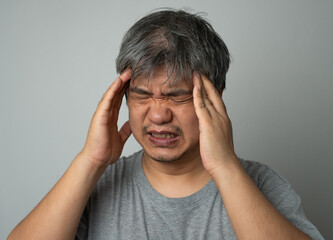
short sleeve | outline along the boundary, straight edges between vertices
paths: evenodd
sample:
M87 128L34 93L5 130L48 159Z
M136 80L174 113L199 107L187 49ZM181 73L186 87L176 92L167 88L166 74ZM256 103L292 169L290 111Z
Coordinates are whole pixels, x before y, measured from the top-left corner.
M88 239L88 235L89 215L89 200L82 215L76 232L75 240L84 240Z
M295 226L309 236L312 240L323 240L323 238L317 229L306 217L302 208L301 199L300 197L292 187L286 180L273 170L267 166L256 162L242 160L243 166L250 176L254 181L260 190L277 210L291 222Z
M283 215L294 225L310 237L315 240L322 240L323 238L319 232L316 228L306 217L302 208L300 196L293 189L289 183L284 185L280 186L266 194L267 199L271 202L274 207Z

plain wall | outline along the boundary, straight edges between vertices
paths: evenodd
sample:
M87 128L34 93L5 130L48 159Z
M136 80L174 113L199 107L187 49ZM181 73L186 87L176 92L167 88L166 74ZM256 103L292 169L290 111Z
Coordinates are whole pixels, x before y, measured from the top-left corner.
M333 233L331 224L333 195L332 183L333 113L333 47L333 1L288 0L276 1L201 1L195 0L161 1L99 1L65 0L56 1L42 0L0 0L0 7L0 156L0 239L4 239L15 225L29 213L58 180L83 146L91 118L102 95L116 77L115 61L123 34L133 23L152 10L160 7L189 8L196 12L205 12L207 18L229 47L232 57L232 62L227 78L227 87L224 96L229 115L233 123L235 147L238 156L267 164L288 179L302 198L305 213L327 239L333 239ZM132 137L126 144L123 155L128 155L140 148ZM127 110L125 104L121 111L120 124L127 120Z

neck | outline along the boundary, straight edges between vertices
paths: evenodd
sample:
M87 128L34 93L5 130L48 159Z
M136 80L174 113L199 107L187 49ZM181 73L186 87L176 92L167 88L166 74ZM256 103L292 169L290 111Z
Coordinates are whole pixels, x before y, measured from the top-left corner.
M203 165L199 154L197 155L198 157L189 159L183 158L170 162L159 162L152 159L144 153L142 160L142 166L146 176L149 182L156 191L165 196L171 198L176 198L185 197L193 194L198 191L206 185L211 179L210 175L208 174Z

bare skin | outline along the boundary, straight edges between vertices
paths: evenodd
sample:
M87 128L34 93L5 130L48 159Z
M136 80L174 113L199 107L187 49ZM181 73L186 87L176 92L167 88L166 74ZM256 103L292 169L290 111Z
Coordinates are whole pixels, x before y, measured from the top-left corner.
M244 170L234 152L231 123L226 111L226 108L221 98L220 94L206 77L198 74L194 74L193 82L194 84L194 89L193 93L195 110L199 119L200 141L200 151L203 164L207 172L210 174L218 188L234 230L238 239L311 239L294 226L276 210L259 190L251 179Z
M130 78L130 69L122 73L113 83L103 96L92 119L86 142L84 148L76 157L68 169L62 177L52 189L27 217L20 222L10 234L8 239L32 239L36 240L41 239L57 239L61 240L74 239L77 227L87 201L92 190L100 177L108 165L117 161L120 156L125 142L131 133L128 122L126 122L118 132L117 123L118 115L122 99L126 89L126 83Z
M147 145L143 159L143 167L148 179L156 190L170 197L179 197L183 194L189 195L197 191L212 178L219 190L233 227L238 239L310 239L290 223L274 208L258 189L243 169L234 152L231 123L221 97L221 92L216 91L212 84L206 77L195 73L193 77L193 102L183 106L186 110L187 115L182 114L185 110L181 107L171 107L164 102L156 101L151 107L143 119L142 126L146 124L155 131L171 129L172 125L181 128L183 134L179 135L174 148L172 144L164 152L156 151L156 146ZM77 227L87 201L92 190L108 165L117 161L121 154L124 144L130 135L132 129L135 136L144 143L146 135L140 136L135 122L130 117L131 125L127 122L118 130L117 123L120 106L130 77L130 70L126 70L115 81L103 96L92 119L85 146L73 161L71 165L60 180L37 206L11 233L8 239L74 239ZM172 156L175 160L180 155L178 161L158 162L152 158L160 155L164 157ZM160 91L158 86L152 86L154 97L160 98L166 94ZM188 122L192 124L191 131L187 131ZM133 114L132 104L129 99L129 109ZM160 128L162 122L170 124ZM185 186L185 193L179 190ZM188 114L192 114L190 118L186 118Z
M200 157L199 144L199 136L198 119L195 112L193 102L193 87L185 81L178 82L176 86L165 81L168 77L164 67L156 68L148 83L145 76L138 77L135 81L130 83L128 97L129 119L133 135L140 144L145 150L142 161L143 169L151 185L161 194L170 198L186 197L201 189L212 179L204 168ZM151 132L175 135L177 137L166 138L162 136L159 138L153 138Z

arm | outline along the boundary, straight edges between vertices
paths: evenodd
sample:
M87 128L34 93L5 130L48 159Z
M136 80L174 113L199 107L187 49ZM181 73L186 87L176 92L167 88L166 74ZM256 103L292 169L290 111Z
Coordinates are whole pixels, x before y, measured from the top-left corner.
M220 95L210 81L205 77L195 73L193 77L194 89L194 104L199 121L200 137L200 151L203 163L205 168L212 177L219 190L232 225L238 239L308 239L310 238L298 229L276 210L260 191L242 167L234 151L232 135L232 127L223 102Z
M57 183L38 205L34 208L30 214L18 224L10 234L8 239L62 239L74 239L77 227L85 206L92 190L100 177L108 165L117 161L121 154L124 144L131 133L128 122L126 122L118 133L117 125L118 115L124 93L126 89L126 83L130 77L130 69L122 73L114 82L106 92L100 102L92 119L85 145L83 149L72 162L70 166L65 173Z

